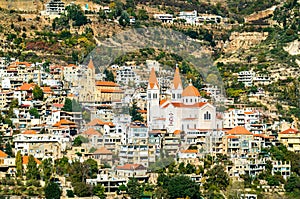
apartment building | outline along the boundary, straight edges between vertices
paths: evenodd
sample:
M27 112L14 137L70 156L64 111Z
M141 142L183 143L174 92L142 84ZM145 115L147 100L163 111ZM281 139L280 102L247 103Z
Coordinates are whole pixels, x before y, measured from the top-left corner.
M15 147L15 152L21 151L21 154L27 156L32 155L36 158L44 159L45 158L49 158L56 159L61 158L63 157L63 153L66 151L69 146L70 142L70 138L64 137L63 135L43 134L37 134L37 132L32 130L28 130L20 134L18 134L13 136L13 140Z
M277 138L279 142L286 146L288 150L295 152L300 152L300 134L299 130L290 128L286 130L279 133Z
M249 87L253 85L253 81L255 76L255 72L249 71L240 71L238 74L238 82L240 82L244 83L245 86Z

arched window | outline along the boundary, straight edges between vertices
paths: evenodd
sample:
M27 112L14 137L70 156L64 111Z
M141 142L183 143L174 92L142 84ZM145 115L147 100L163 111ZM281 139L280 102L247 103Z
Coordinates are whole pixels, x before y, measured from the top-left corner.
M207 111L204 115L204 120L211 120L211 114Z

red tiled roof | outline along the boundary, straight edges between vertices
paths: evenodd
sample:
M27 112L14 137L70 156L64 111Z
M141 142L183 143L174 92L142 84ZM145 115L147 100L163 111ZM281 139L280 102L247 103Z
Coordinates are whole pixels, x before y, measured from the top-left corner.
M61 119L61 120L52 126L56 127L60 127L62 125L75 125L75 123L71 121L65 119Z
M254 134L248 131L248 130L241 126L237 126L232 129L226 132L227 135L252 135Z
M22 160L23 164L28 164L29 158L29 156L24 156L22 157L23 159ZM38 159L34 158L37 164L41 164L41 163Z
M53 106L59 108L63 108L64 106L64 104L54 103Z
M185 150L181 150L181 153L198 153L198 150L194 150L189 149Z
M122 166L117 166L117 169L122 170L134 170L139 169L137 170L142 170L146 169L143 165L139 164L126 164Z
M191 84L185 88L182 93L183 98L184 97L188 97L190 96L195 97L199 97L201 96L199 90Z
M94 154L112 154L112 152L104 147L102 147L100 148L93 153Z
M33 83L27 84L29 83L25 83L16 90L19 90L25 91L32 90L33 90L35 86L35 84Z
M120 86L116 83L111 81L96 81L96 86L105 86L116 87Z
M191 105L187 105L183 103L179 102L171 102L173 103L169 103L171 104L175 107L190 108L194 108L198 107L199 108L207 104L207 102L199 102ZM164 106L163 108L165 108Z
M147 113L147 110L138 110L139 113Z
M97 118L94 119L86 125L89 126L94 126L98 125L103 126L103 125L116 126L111 122L104 122L101 120Z
M160 102L160 106L163 105L166 101L167 103L167 99L162 99Z
M89 129L83 132L82 134L87 135L96 135L101 136L102 134L93 128L89 128Z
M1 150L0 151L0 156L1 158L5 158L9 155L7 154Z
M295 134L299 132L299 130L290 128L286 130L279 133L280 134Z
M177 135L181 133L181 130L176 130L172 133L175 135Z
M23 134L37 134L37 132L33 130L27 130L22 133Z

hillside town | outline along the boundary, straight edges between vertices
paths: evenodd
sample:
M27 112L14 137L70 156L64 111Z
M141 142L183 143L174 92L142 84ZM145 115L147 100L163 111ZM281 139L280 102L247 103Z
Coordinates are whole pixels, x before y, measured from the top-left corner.
M36 1L24 5L20 1L21 9L17 10L12 2L4 2L0 10L8 15L19 14L16 18L20 23L10 21L7 27L0 24L0 134L0 198L84 198L133 199L220 198L229 199L300 198L300 154L299 45L299 1L274 2L256 1L263 9L259 10L245 6L241 15L235 13L231 7L240 8L230 0L226 1L228 8L218 1L208 5L197 2L161 2L142 0L73 2L57 0L45 2ZM203 69L179 53L169 52L146 45L143 49L124 53L103 67L100 62L103 42L120 32L132 29L152 26L174 30L184 33L192 43L201 43L201 50L209 55L212 61L206 70L217 71L204 80ZM125 35L124 47L135 39ZM213 84L221 78L222 84ZM9 25L12 32L5 32ZM291 13L290 18L283 13ZM279 40L286 41L282 45Z
M291 123L283 121L272 123L272 113L257 107L251 107L241 104L235 104L240 108L230 108L233 104L228 104L225 112L220 112L212 102L208 89L204 90L207 94L208 98L201 96L200 92L190 81L185 87L178 67L168 72L170 77L170 83L165 92L161 93L161 78L156 77L159 71L155 71L154 67L148 69L147 87L135 89L127 86L128 73L122 73L124 67L118 67L117 76L122 80L119 84L112 81L101 81L101 75L96 74L93 59L89 61L88 65L68 65L64 66L52 65L46 66L42 63L31 63L1 58L2 79L1 84L1 107L2 113L1 138L3 142L1 153L1 177L15 176L19 173L17 163L18 155L22 157L23 170L28 162L28 157L33 157L37 165L41 165L44 160L56 161L65 158L71 163L75 161L84 162L93 159L98 166L95 178L86 178L85 183L92 185L101 184L105 189L105 195L116 198L119 186L124 185L133 177L142 182L157 183L157 176L153 166L167 157L183 167L191 167L195 170L187 175L201 186L206 178L205 174L210 168L206 166L205 159L209 157L213 159L223 157L229 162L224 169L229 177L238 181L245 175L253 177L258 176L265 171L269 161L272 165L271 174L279 173L282 178L286 180L292 175L291 161L279 161L263 151L273 146L284 146L289 150L296 153L300 151L300 136L297 119ZM66 178L57 174L51 174L59 179L62 186L72 189ZM158 170L170 165L156 166ZM197 168L203 168L204 172L196 172ZM148 60L151 66L156 62ZM282 191L282 187L274 186ZM266 184L266 189L271 187ZM214 163L210 167L218 164Z

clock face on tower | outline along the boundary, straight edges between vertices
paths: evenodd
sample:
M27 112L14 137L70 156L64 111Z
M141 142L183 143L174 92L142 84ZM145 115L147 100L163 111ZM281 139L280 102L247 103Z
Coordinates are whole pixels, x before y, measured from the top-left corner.
M168 119L169 123L169 126L173 126L174 122L174 115L171 111L169 114L169 121Z

